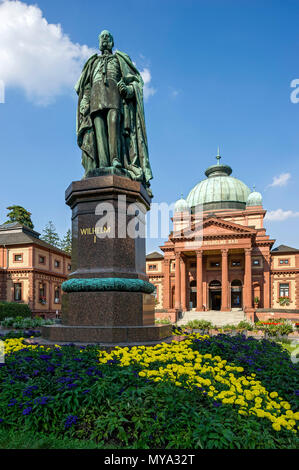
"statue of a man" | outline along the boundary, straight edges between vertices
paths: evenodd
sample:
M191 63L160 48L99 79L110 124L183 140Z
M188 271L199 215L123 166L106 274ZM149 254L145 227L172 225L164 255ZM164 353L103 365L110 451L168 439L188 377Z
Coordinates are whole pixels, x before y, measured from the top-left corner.
M79 96L77 119L77 132L78 144L82 151L82 164L85 170L85 177L101 174L97 169L119 169L125 175L134 180L142 182L150 194L149 182L152 178L152 173L149 161L143 102L143 79L127 54L117 51L113 54L114 41L110 32L104 29L99 37L99 47L102 55L94 54L86 63L75 89Z

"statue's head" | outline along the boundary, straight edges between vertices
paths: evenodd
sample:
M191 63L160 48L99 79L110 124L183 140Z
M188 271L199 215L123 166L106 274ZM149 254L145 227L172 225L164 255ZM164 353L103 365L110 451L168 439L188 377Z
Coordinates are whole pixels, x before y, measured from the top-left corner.
M101 52L106 51L104 50L112 51L112 50L114 46L114 40L112 34L107 30L103 30L99 36L99 48Z

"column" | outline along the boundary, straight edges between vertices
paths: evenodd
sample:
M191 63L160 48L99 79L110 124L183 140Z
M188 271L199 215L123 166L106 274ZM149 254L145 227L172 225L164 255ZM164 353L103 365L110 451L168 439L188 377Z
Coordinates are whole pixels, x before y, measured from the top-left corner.
M203 269L202 264L203 256L203 252L202 250L198 250L197 252L196 250L196 258L197 262L196 264L197 294L197 304L196 311L203 311Z
M180 310L181 308L181 287L180 268L180 253L178 252L176 253L175 254L175 309Z
M221 310L223 311L227 311L229 310L228 301L228 249L223 249L221 250L222 256L222 264L221 262L222 268L222 283L221 302Z
M270 301L271 296L270 295L271 286L270 281L270 254L268 254L264 256L264 281L263 298L264 302L263 304L263 308L271 308Z
M244 307L251 308L252 308L252 261L251 257L252 249L250 248L245 248L245 269L244 290L244 294L243 292L244 300Z
M170 297L171 293L170 286L170 259L164 259L164 269L163 288L163 308L165 309L169 309L170 307Z
M180 261L181 277L181 303L182 311L187 311L186 298L186 261L184 257L185 256L182 256Z

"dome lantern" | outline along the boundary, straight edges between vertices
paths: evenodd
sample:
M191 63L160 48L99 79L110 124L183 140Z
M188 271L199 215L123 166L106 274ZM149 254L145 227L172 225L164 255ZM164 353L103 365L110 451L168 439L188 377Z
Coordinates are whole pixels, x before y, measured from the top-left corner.
M225 210L223 209L231 210L245 210L248 197L251 192L248 186L237 178L231 176L232 170L230 166L222 164L220 162L221 156L218 148L217 160L217 164L208 167L204 174L208 177L207 178L198 183L190 192L186 200L192 211L197 205L202 205L204 211Z

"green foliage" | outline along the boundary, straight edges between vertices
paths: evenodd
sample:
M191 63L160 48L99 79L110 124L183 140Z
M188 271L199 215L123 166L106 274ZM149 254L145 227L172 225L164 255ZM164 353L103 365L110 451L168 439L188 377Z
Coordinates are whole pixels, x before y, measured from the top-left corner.
M155 322L157 324L171 324L171 321L168 319L156 319Z
M4 328L25 329L32 328L36 328L40 327L44 325L50 325L54 323L56 323L52 320L46 320L39 317L34 318L10 317L6 317L5 319L1 321L1 326Z
M71 255L72 251L72 234L70 229L69 229L66 234L63 238L60 243L60 249Z
M32 229L34 228L34 226L32 222L31 217L32 214L21 206L15 205L7 207L8 208L6 209L10 211L6 216L10 219L3 224L7 224L15 222L19 222L19 223L28 227Z
M286 306L284 305L288 306L290 303L290 299L287 297L279 297L279 304L282 306Z
M19 317L24 318L31 317L32 313L28 305L29 304L25 304L10 302L12 303L6 302L1 302L0 305L0 321L4 320L7 317L12 317L14 318Z
M196 342L190 347L197 350L202 354L210 353L213 356L217 355L226 360L244 368L244 375L256 374L256 379L261 381L269 392L275 391L282 397L288 401L295 411L298 409L299 377L299 364L293 364L288 353L277 342L271 341L265 339L257 340L252 337L248 338L240 334L235 336L225 335L218 335L203 341Z
M52 435L47 435L30 431L10 431L4 430L0 432L0 449L95 449L101 447L93 441L83 441L76 439L65 438Z
M270 336L287 335L293 332L293 327L290 325L286 323L281 323L283 324L275 325L267 325L265 329L266 334L267 334Z
M44 229L42 234L41 239L47 243L57 248L59 248L61 243L60 240L59 235L57 234L55 226L52 221L49 221L45 228Z
M254 327L255 326L250 323L245 321L241 321L237 326L237 329L243 329L249 331L253 331Z
M191 320L193 321L189 321L186 326L189 328L194 329L208 330L212 328L213 328L213 326L211 322L204 320Z
M227 324L223 326L222 325L222 329L225 331L232 331L237 329L236 325L232 324Z

